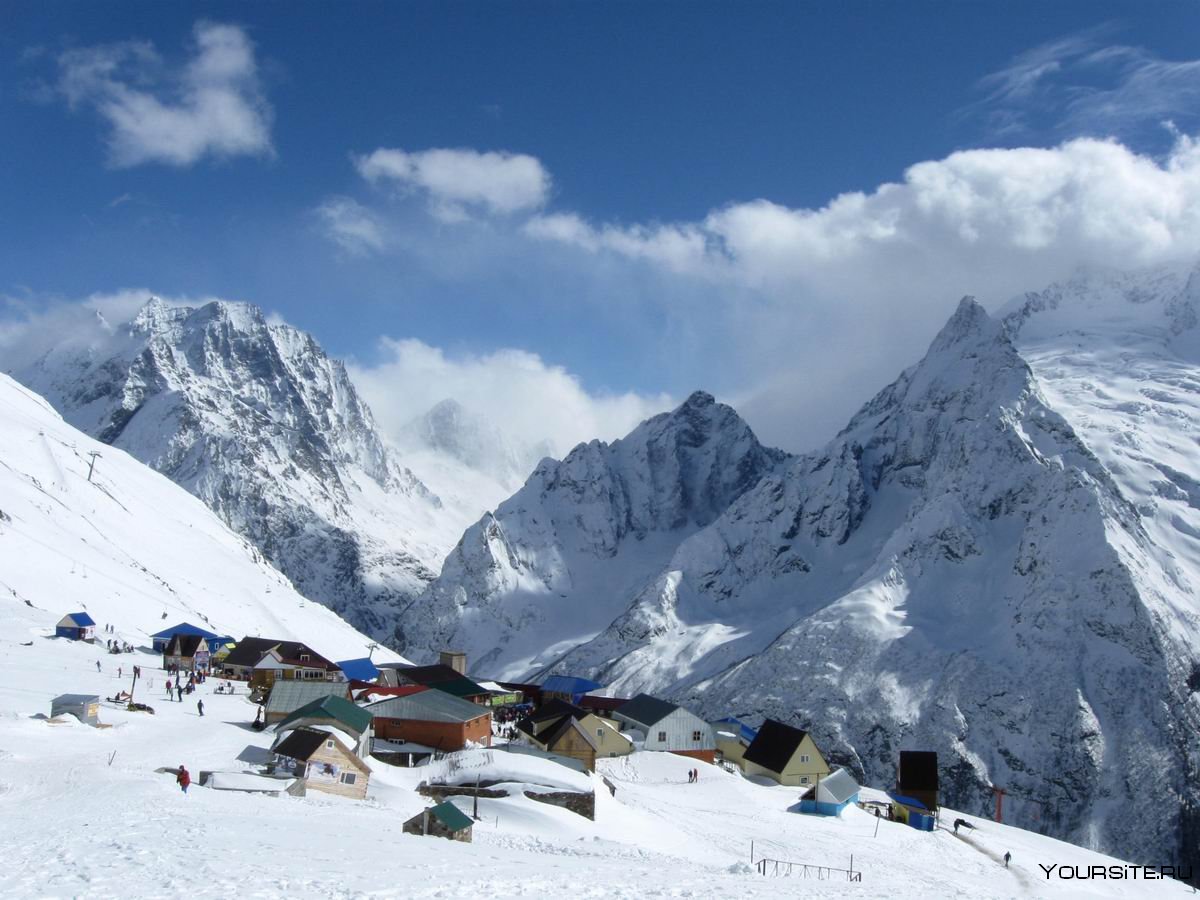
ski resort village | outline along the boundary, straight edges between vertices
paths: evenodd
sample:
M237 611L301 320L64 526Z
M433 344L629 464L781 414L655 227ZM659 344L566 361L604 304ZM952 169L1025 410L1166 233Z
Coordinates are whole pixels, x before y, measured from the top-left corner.
M0 0L0 899L513 898L1184 898L1200 892L1200 102L1200 1L1014 0L599 2L480 0L281 4L194 0Z

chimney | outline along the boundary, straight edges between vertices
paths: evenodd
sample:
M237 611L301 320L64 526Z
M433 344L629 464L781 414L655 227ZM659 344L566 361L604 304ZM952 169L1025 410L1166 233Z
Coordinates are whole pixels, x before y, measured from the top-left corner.
M439 659L440 663L453 669L461 675L466 675L466 653L459 651L444 650L440 652Z

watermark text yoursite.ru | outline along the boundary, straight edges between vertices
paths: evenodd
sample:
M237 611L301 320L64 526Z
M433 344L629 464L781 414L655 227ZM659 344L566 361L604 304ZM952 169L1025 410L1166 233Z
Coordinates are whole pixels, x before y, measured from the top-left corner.
M1076 880L1147 880L1174 879L1188 881L1192 880L1192 866L1172 866L1104 865L1085 866L1052 864L1048 865L1039 863L1039 868L1044 872L1047 879Z

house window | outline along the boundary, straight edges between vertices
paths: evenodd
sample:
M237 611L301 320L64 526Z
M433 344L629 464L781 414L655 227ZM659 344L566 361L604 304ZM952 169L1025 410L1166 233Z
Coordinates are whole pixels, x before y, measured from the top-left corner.
M811 759L810 755L802 754L800 757L800 763L809 763Z
M306 653L301 653L299 657L300 661L309 661L310 655Z
M605 735L604 733L606 729L602 727L597 729L596 733L599 740L602 744L604 741Z
M808 784L810 779L806 776L802 776L800 779L800 783L803 784Z
M332 740L327 740L325 745L327 749L333 749L334 747L334 741Z
M701 742L701 730L694 730L692 733L692 738L693 742Z
M666 742L667 738L667 735L665 731L659 731L657 739L660 742Z
M353 785L356 781L356 773L344 772L340 776L340 783L348 785Z

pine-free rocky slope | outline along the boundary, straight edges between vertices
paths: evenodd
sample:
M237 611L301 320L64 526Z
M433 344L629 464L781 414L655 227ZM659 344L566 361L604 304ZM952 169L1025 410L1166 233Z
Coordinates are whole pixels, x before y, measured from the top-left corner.
M199 497L236 531L248 538L307 596L331 608L356 627L381 641L391 642L400 608L423 589L463 525L458 517L446 513L439 498L394 457L340 362L329 358L311 337L285 324L270 322L256 306L216 300L195 308L173 306L154 298L128 323L101 322L87 340L64 342L15 372L16 377L47 398L71 424L102 441L125 450Z
M424 597L436 626L423 633L503 660L507 636L556 622L538 633L550 654L512 655L528 664L559 656L553 670L594 676L626 694L647 689L685 700L707 715L773 716L811 728L833 755L876 784L890 781L899 748L918 747L940 752L947 802L981 813L991 808L993 784L1006 788L1006 817L1025 826L1148 862L1195 859L1200 778L1194 753L1200 733L1200 609L1191 586L1200 580L1200 470L1194 453L1197 392L1196 280L1186 269L1084 278L1020 300L1003 323L965 299L923 358L865 406L827 447L777 467L768 465L714 517L657 548L670 557L639 584L606 572L582 590L573 560L616 557L604 541L577 537L618 533L626 519L604 467L576 465L567 497L599 499L546 512L543 488L526 489L468 532ZM606 627L594 623L617 607ZM610 571L641 575L632 565Z

